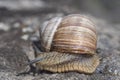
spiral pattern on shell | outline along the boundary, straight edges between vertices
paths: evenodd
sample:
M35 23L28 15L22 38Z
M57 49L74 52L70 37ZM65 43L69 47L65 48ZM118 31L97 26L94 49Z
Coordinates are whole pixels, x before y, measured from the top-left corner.
M55 72L56 72L75 71L87 73L91 73L95 71L96 68L99 64L99 59L97 55L96 53L95 55L97 40L97 36L95 26L93 22L88 18L82 15L78 14L73 14L63 17L64 18L58 17L54 18L49 21L48 21L46 25L41 27L40 30L40 35L41 47L44 48L44 52L38 55L36 59L42 58L44 59L38 62L37 63L37 67L41 69L50 71Z

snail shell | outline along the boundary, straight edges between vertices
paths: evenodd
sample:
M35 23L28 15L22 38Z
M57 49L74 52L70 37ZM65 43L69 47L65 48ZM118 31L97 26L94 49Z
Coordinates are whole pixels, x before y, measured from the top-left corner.
M99 59L96 53L95 54L96 48L97 38L95 26L93 22L88 18L82 15L78 14L74 14L63 17L64 18L58 17L54 18L49 21L48 22L46 25L41 27L40 30L40 41L42 46L41 46L44 50L44 52L43 53L38 55L37 58L45 58L38 62L37 63L37 67L41 69L50 71L55 72L56 72L75 71L87 73L91 73L95 71L96 68L99 64Z
M43 47L45 50L45 51L49 52L50 50L53 51L61 52L72 53L89 54L93 54L95 53L97 38L96 34L95 25L91 22L92 21L88 19L84 16L82 16L78 14L73 14L75 15L70 15L65 17L62 19L57 17L52 19L48 22L47 26L43 27L41 27L41 32L40 30L41 38L41 43Z

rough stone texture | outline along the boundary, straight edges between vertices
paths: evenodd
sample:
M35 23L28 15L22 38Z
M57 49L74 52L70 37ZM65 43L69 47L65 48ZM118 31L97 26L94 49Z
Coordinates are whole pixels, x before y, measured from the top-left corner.
M71 4L69 2L69 4L65 6L65 5L60 8L59 5L55 8L54 7L48 8L45 7L41 9L38 11L27 11L23 10L23 12L21 11L15 11L17 12L11 11L3 11L2 14L0 12L0 18L1 16L0 22L0 26L3 26L4 28L0 27L0 72L0 80L120 80L120 23L112 23L109 21L105 19L99 19L101 18L91 16L91 19L95 22L97 26L98 38L98 49L99 47L98 53L99 51L101 52L97 54L100 56L100 64L97 69L93 74L83 74L75 72L59 73L52 73L43 71L41 72L37 75L33 76L34 75L30 72L29 74L24 74L17 76L17 74L25 71L26 69L26 65L25 65L28 61L28 56L31 60L32 59L35 57L33 55L34 51L31 44L33 40L38 40L39 32L38 34L38 29L42 24L42 23L51 18L55 16L63 16L72 13L84 13L80 11L79 8L73 7L69 8L69 7ZM52 4L58 5L54 2L50 2L49 5L50 6L54 5ZM64 4L68 4L66 0ZM60 4L64 3L62 2L62 0ZM86 15L90 16L88 13ZM69 1L72 3L72 0ZM44 2L48 2L50 1L46 1ZM7 25L7 29L5 28ZM9 30L8 28L9 26Z

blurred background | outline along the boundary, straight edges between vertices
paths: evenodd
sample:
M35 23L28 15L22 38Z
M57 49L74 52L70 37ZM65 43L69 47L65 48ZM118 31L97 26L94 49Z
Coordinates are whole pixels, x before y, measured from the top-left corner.
M85 13L90 14L97 17L102 18L104 18L110 21L115 23L120 22L120 0L0 0L0 18L1 16L0 20L5 17L17 17L21 15L25 15L26 16L30 15L30 16L34 15L38 15L52 13L62 13L64 14L76 12L77 13Z

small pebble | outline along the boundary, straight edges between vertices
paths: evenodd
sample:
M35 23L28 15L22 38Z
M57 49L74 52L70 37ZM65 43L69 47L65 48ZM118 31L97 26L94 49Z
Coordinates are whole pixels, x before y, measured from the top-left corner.
M114 74L117 75L118 73L118 71L116 70L114 70Z
M21 39L26 40L28 40L29 36L30 35L26 34L22 36Z
M1 22L0 23L0 30L6 31L10 30L10 26L8 26L8 25Z
M108 71L111 73L112 72L112 68L111 67Z
M38 41L40 39L38 37L34 36L30 37L30 40L33 41Z
M23 33L28 32L33 32L33 29L30 27L24 27L22 30L22 32L25 32Z
M13 24L14 29L15 28L19 28L20 26L20 24L21 23L17 22Z

